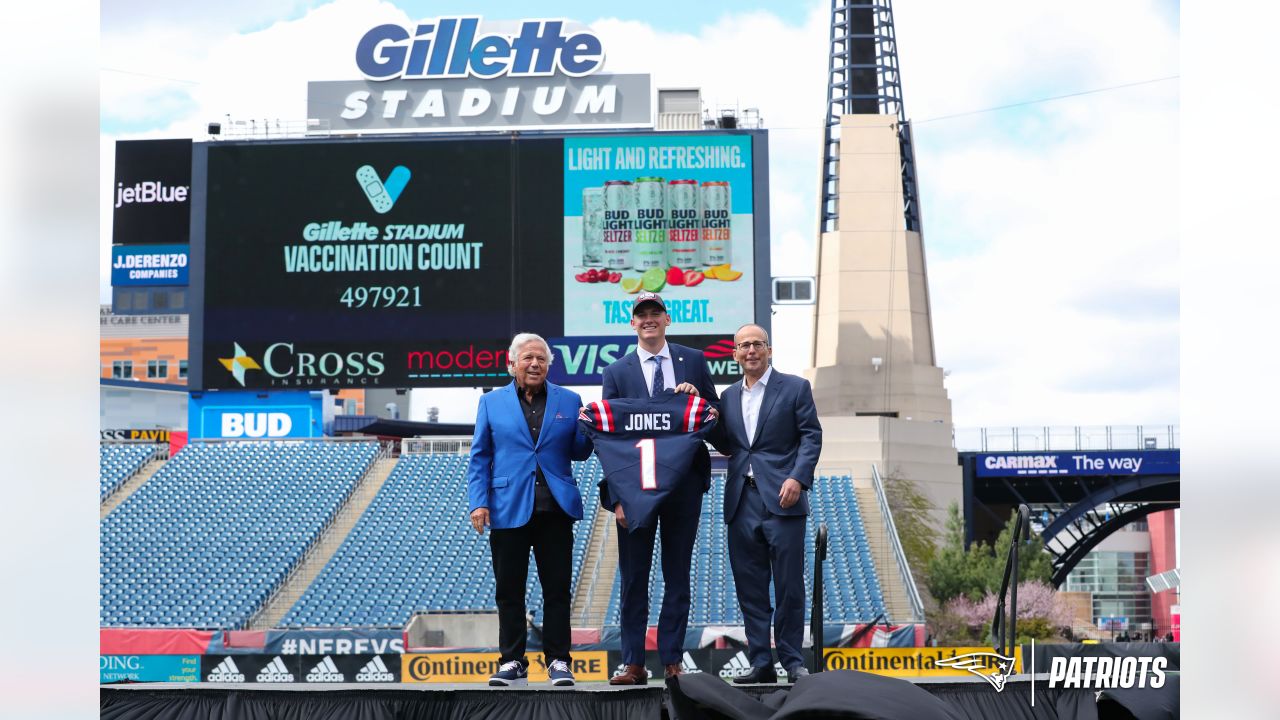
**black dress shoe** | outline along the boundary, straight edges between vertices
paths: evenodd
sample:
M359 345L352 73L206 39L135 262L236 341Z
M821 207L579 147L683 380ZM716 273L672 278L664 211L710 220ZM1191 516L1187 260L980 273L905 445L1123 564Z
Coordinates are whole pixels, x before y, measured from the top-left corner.
M734 684L749 684L776 683L778 678L775 669L771 666L765 667L753 667L747 674L739 676L733 679Z
M787 679L788 683L795 683L800 677L804 677L810 674L808 670L803 666L798 666L788 671L787 672Z

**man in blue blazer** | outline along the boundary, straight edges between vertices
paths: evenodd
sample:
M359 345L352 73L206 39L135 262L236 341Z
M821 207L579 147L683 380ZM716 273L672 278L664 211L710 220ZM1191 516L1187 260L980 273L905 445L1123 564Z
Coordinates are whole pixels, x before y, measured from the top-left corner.
M615 513L618 526L619 569L621 578L620 619L624 671L610 680L613 685L647 684L644 659L649 599L648 583L656 531L661 533L664 595L658 622L658 651L668 677L679 674L691 598L690 585L691 560L701 509L701 496L710 486L710 457L704 446L695 457L689 473L660 505L658 528L639 528L629 533L622 505L610 498L605 483L600 485L602 507ZM634 302L631 324L637 334L638 348L605 368L602 375L603 399L651 397L655 391L670 390L698 395L715 406L719 399L702 351L666 342L666 332L672 321L660 296L651 292L641 292Z
M822 432L809 383L805 379L775 371L770 367L771 349L764 328L749 323L735 334L735 359L744 369L744 379L726 389L721 405L721 425L725 430L730 458L724 498L730 561L745 625L751 672L734 679L735 683L777 682L770 649L770 617L771 613L779 658L791 681L807 673L801 653L804 616L804 544L809 503L807 498L821 450ZM777 610L772 611L768 594L772 574Z
M513 383L480 397L467 477L470 520L475 530L482 534L486 525L491 527L490 542L495 579L499 626L500 668L490 679L490 685L505 686L527 684L525 591L530 548L533 552L544 597L543 651L552 685L573 685L570 652L570 623L573 522L583 517L581 494L572 475L571 460L586 460L594 447L576 421L582 404L579 394L545 381L553 356L545 339L530 333L516 334L508 352L508 370L514 377Z

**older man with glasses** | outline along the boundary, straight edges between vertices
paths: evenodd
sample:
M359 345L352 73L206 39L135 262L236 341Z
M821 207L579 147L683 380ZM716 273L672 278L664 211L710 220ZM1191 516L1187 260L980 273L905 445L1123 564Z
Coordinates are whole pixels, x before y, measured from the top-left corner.
M733 680L736 684L777 682L770 646L771 605L768 590L772 579L775 601L772 621L779 659L790 681L807 674L801 653L804 616L804 545L809 504L807 496L821 450L822 434L810 385L805 379L773 370L767 332L756 324L747 324L735 333L735 359L744 369L743 379L726 389L721 402L721 423L727 436L730 460L724 495L724 514L728 528L728 543L731 566L744 619L751 671Z

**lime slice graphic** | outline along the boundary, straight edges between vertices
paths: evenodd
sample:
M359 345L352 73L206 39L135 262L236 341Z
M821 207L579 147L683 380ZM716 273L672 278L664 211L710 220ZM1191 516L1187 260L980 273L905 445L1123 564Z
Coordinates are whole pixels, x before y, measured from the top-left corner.
M643 288L648 291L653 292L658 292L666 285L666 271L661 268L651 268L643 273L641 278Z

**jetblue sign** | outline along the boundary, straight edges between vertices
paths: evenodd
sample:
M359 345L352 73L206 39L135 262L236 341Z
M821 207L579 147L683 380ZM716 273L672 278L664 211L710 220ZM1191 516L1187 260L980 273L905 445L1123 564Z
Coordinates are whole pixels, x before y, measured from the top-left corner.
M309 82L308 87L308 117L327 120L331 130L356 132L415 129L523 128L583 125L598 127L652 127L650 75L601 73L605 54L601 38L582 25L561 20L483 21L480 16L439 17L408 26L385 24L368 29L357 42L353 59L362 80Z
M1180 450L1158 450L1146 451L1134 450L1130 451L1086 451L1047 453L1014 453L980 454L975 457L976 466L975 471L978 477L1076 476L1137 475L1164 475L1180 473Z
M112 251L112 287L138 286L188 286L189 245L146 245L142 246L113 246Z

